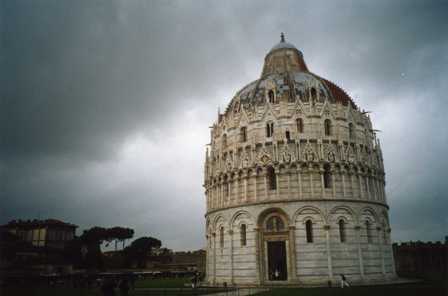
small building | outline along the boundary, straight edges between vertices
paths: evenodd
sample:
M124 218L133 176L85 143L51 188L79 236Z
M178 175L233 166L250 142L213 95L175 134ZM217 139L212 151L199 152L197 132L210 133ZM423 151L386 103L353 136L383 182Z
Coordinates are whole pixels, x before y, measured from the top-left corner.
M49 219L45 220L13 220L4 225L0 225L0 229L1 237L8 241L0 242L0 251L4 251L9 254L0 257L0 268L5 269L6 273L22 274L35 273L39 274L44 273L48 274L55 273L70 273L72 269L72 264L68 260L66 253L66 248L69 242L75 238L75 233L78 226L55 219Z
M33 219L35 220L13 220L4 225L1 225L0 227L19 237L23 241L30 242L35 247L49 247L59 249L63 249L66 243L72 240L75 236L77 225L68 223L54 219L39 220Z
M178 269L190 271L198 271L202 273L205 272L206 251L202 249L198 250L185 252L175 252L172 257L172 261L171 266Z

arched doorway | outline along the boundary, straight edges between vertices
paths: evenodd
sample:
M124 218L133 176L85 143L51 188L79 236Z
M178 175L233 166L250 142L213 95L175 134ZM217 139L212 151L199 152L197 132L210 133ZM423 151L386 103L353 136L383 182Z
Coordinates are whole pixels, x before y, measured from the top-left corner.
M289 224L289 220L286 214L281 209L270 209L261 214L259 218L260 240L259 239L260 261L260 278L262 282L274 283L291 280L291 248Z

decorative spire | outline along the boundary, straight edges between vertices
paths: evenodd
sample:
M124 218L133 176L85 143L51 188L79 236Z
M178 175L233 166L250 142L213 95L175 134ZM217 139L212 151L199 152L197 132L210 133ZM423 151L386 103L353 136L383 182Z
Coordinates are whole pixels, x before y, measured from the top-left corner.
M285 41L285 36L283 32L281 32L281 41L279 41L284 43Z

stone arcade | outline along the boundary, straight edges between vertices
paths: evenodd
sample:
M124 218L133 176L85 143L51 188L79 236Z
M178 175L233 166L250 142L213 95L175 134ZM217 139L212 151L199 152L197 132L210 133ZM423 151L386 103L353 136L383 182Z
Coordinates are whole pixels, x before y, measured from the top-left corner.
M351 281L389 280L395 277L394 262L390 239L390 230L385 192L385 176L381 149L368 114L361 111L344 91L333 83L309 71L301 53L294 45L286 42L282 33L281 41L270 50L265 59L261 77L238 91L223 114L218 114L218 119L211 129L211 148L206 152L205 171L207 259L206 270L206 281L219 286L224 283L240 285L307 284L327 284L329 280L336 283L342 273Z

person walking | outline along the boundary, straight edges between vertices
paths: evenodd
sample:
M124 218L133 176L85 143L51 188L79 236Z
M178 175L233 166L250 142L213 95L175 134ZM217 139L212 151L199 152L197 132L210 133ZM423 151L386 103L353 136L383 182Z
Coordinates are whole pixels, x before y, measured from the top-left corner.
M126 277L122 279L119 284L120 296L128 296L129 289L130 289L128 281L128 280Z
M340 274L341 280L341 288L344 288L344 286L349 287L350 287L350 286L345 276L343 275L345 274Z
M102 283L101 290L104 296L115 296L115 284L113 280L108 278L105 278Z

